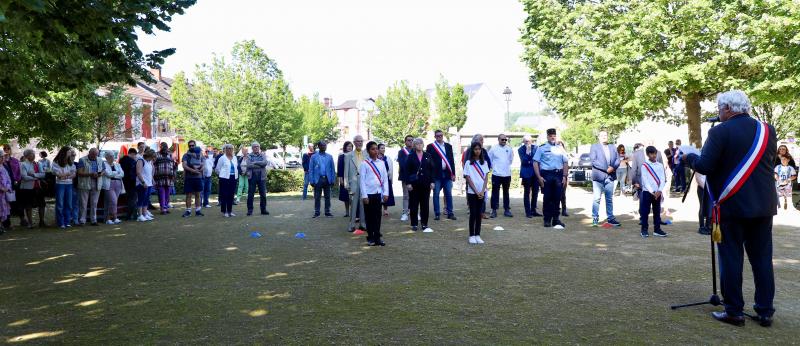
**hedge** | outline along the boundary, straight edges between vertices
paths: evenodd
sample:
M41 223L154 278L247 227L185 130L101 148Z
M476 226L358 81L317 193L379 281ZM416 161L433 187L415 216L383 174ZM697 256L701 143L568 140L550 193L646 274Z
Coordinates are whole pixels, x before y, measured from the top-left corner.
M269 170L267 182L267 190L270 192L288 192L299 191L302 189L303 181L303 171L298 169L281 170L277 169ZM184 194L184 171L179 171L176 176L175 183L176 194ZM218 194L218 179L213 176L211 194Z

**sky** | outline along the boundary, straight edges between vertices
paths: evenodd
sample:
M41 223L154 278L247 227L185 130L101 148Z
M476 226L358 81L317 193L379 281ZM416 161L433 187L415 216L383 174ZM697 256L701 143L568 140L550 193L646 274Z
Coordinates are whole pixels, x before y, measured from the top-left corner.
M296 96L318 94L322 97L331 97L336 105L349 99L377 97L398 80L408 80L410 84L424 89L433 88L440 75L444 75L452 84L484 83L503 100L502 90L507 86L513 91L510 112L540 110L543 106L540 94L532 89L528 79L528 69L520 59L524 49L519 42L520 28L525 18L522 4L515 0L343 0L333 1L311 0L200 0L183 15L172 18L171 32L158 32L154 35L140 35L139 44L143 52L176 47L176 53L167 59L162 69L162 75L171 76L182 70L191 76L197 64L211 62L214 53L227 56L235 42L252 39L279 65Z

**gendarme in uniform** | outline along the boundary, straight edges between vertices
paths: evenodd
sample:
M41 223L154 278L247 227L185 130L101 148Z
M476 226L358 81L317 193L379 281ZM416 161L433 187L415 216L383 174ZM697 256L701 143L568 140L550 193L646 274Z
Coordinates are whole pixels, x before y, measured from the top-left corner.
M544 226L547 227L559 225L564 226L559 219L559 210L563 187L563 181L569 172L565 169L568 159L563 148L555 143L556 129L547 129L548 141L540 146L536 151L533 158L535 165L538 165L538 172L540 177L545 181L542 190L544 197L543 206Z

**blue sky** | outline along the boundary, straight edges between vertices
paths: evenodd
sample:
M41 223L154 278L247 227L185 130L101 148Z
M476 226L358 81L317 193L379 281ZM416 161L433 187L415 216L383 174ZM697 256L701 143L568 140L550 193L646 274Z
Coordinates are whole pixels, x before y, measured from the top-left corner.
M196 64L212 61L213 53L227 54L235 41L252 39L278 62L297 95L319 93L321 97L333 97L335 105L348 99L378 96L396 81L404 79L423 88L432 88L440 73L452 82L470 83L485 82L498 94L508 85L513 92L511 111L534 111L541 108L540 97L529 85L527 67L519 60L523 50L519 42L519 29L525 17L522 5L516 0L429 0L387 1L381 0L295 1L200 0L183 15L173 19L171 32L160 32L153 36L140 36L140 46L144 52L172 47L178 50L164 65L162 73L170 77L179 71L193 72Z

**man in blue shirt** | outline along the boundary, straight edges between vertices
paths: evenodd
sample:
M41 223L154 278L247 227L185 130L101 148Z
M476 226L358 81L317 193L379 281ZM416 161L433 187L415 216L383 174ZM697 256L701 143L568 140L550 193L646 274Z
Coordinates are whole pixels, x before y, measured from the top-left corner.
M568 170L568 160L565 152L556 142L557 138L555 128L547 129L547 142L538 148L533 157L535 174L543 191L544 199L543 207L544 221L544 227L553 227L556 229L564 229L565 226L563 222L559 220L559 209L564 185L566 185Z
M607 218L606 223L619 228L620 224L615 218L613 212L613 192L615 184L616 176L615 172L621 161L614 146L608 143L608 135L606 131L600 131L597 137L599 142L592 145L590 151L590 156L592 164L592 179L593 193L592 216L593 220L592 224L593 228L598 226L600 202L601 196L605 196Z
M330 211L330 188L336 177L333 159L331 155L325 152L327 147L327 142L321 140L318 144L318 152L312 155L308 167L308 178L309 184L313 187L315 204L315 212L313 218L320 217L320 197L324 192L325 202L325 217L333 217Z
M537 150L536 145L532 144L532 139L530 135L523 136L523 143L518 150L518 154L520 159L520 176L524 190L524 205L526 216L529 218L543 216L537 212L538 197L540 187L538 180L534 174L533 163L533 158Z

